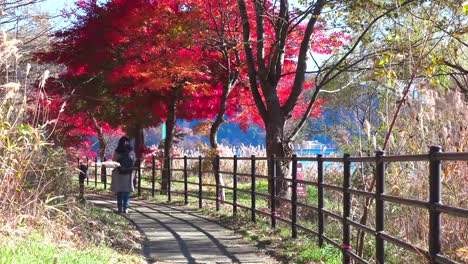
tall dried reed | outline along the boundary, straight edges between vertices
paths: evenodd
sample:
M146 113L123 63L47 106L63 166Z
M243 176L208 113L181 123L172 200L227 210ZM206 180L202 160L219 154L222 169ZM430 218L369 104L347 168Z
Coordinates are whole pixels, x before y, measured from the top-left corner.
M17 79L16 68L10 65L17 65L21 56L18 47L21 43L14 39L9 39L4 35L0 42L0 64L1 70L4 75L2 79L5 84L0 86L0 194L0 231L12 230L20 224L25 224L43 221L51 214L58 214L60 210L56 205L57 201L56 197L67 192L70 185L68 178L71 174L69 165L65 163L65 153L51 145L46 139L50 132L46 130L46 126L52 122L48 116L47 107L40 102L48 101L47 95L44 90L44 85L49 73L44 73L35 92L28 78L30 66L29 63L22 80ZM39 100L34 100L28 95L32 94Z

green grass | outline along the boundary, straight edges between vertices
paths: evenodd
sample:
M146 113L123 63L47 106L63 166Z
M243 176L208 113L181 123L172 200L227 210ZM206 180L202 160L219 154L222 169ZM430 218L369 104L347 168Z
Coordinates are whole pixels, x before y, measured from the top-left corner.
M142 259L135 256L118 254L113 250L103 245L95 247L83 248L76 248L70 244L55 243L45 240L43 236L36 233L22 239L12 238L5 238L0 247L0 264L20 263L23 264L32 263L36 264L47 263L141 263Z
M82 241L78 246L72 242L68 241L52 241L48 235L48 230L38 230L24 236L0 236L0 264L29 263L121 263L144 263L144 257L129 253L137 250L139 246L134 244L129 234L130 230L127 220L119 216L101 209L83 207L78 216L73 214L75 228L75 232L79 232Z
M307 186L306 188L307 196L307 200L308 204L315 206L318 206L318 192L317 188L316 188L312 186Z
M94 182L90 182L87 186L85 182L85 188L89 190L106 191L104 190L109 191L110 185L110 183L107 183L106 189L104 189L104 184L99 182L98 182L96 186L95 186Z
M309 262L322 263L335 264L342 263L342 259L341 254L339 250L331 246L325 246L321 248L318 245L317 241L314 239L304 238L300 243L294 244L289 247L289 252L296 254L296 252L300 252L294 256L294 260L298 263L311 263Z

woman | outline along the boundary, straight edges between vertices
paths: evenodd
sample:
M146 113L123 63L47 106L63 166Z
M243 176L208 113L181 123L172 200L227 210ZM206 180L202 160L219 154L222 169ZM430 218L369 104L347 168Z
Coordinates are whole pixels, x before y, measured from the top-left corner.
M114 169L112 173L111 191L115 192L117 193L117 197L118 213L128 213L129 204L130 200L130 192L134 192L134 187L133 183L132 174L133 167L134 165L135 155L130 144L130 140L126 136L120 137L120 139L117 147L113 155L112 160L120 163L120 166Z

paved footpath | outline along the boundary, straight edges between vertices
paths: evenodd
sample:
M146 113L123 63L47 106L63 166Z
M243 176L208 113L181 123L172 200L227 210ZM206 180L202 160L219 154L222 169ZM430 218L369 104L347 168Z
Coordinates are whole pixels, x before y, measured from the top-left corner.
M238 234L217 224L214 220L199 213L194 210L160 203L140 200L132 200L130 212L126 215L146 237L143 247L143 253L151 263L278 263L247 242ZM116 205L115 197L109 196L103 196L89 195L87 199L99 206L115 209Z

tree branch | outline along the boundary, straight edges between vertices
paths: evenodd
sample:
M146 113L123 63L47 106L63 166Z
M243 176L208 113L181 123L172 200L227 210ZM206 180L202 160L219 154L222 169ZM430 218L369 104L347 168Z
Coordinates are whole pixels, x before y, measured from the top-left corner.
M382 18L388 14L398 9L415 1L416 0L407 0L400 5L392 8L383 13L372 20L371 22L360 35L350 50L343 55L343 57L327 72L323 78L321 83L317 85L313 95L307 108L300 121L293 131L289 136L289 140L293 140L297 135L304 125L313 108L313 106L318 96L320 89L324 87L327 83L336 78L339 74L332 75L332 78L328 78L332 72L336 69L352 54L359 44L363 38L375 23ZM346 69L350 67L350 66L343 68ZM343 72L343 69L338 72ZM294 107L295 104L291 106Z
M300 95L302 91L305 80L305 73L307 66L307 54L310 46L310 42L311 36L315 28L315 25L322 10L325 3L325 0L318 0L315 5L314 12L313 10L312 16L307 25L302 42L301 41L300 49L296 71L296 73L291 93L282 108L282 111L286 114L290 113L294 108Z
M267 117L267 112L266 107L263 102L261 95L258 89L257 78L257 72L255 68L255 62L250 41L250 28L249 19L247 13L245 2L244 0L238 0L238 5L241 16L242 21L243 35L243 42L248 68L248 73L250 86L255 103L260 114L265 121Z

